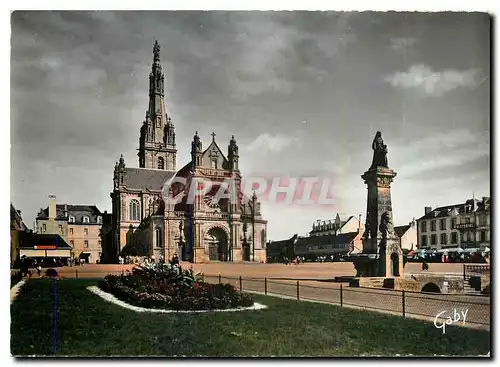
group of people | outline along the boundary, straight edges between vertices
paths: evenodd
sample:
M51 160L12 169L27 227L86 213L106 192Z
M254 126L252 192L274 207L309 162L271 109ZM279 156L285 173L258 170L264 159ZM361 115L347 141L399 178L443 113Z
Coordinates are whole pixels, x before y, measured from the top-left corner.
M24 255L21 259L21 275L24 276L30 276L31 278L32 273L30 269L30 267L35 267L35 268L37 272L38 276L41 276L42 268L42 264L43 260L38 261L37 259L32 259L28 258Z
M158 263L162 264L166 262L164 258L161 254L157 260L154 255L149 257L147 256L138 256L132 257L128 255L123 257L121 256L118 257L118 261L120 265L127 264L147 264ZM174 265L178 265L180 261L176 252L170 260L170 264Z

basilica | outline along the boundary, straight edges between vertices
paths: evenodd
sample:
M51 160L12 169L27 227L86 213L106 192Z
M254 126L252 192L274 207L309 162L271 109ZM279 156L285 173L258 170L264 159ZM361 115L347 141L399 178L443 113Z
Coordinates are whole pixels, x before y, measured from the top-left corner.
M242 194L238 147L234 136L230 139L226 155L216 142L214 133L208 146L204 151L201 139L196 131L191 144L191 161L177 170L175 126L165 108L164 84L165 80L160 61L160 46L156 41L153 50L153 63L149 78L149 105L140 130L138 156L139 168L127 167L122 155L114 167L112 199L112 230L111 252L117 256L138 255L169 259L176 253L182 260L197 263L215 261L227 261L240 262L245 261L266 262L266 222L261 215L260 205L255 194L249 198ZM190 203L187 195L175 203L164 199L164 187L176 177L191 181L199 179L209 180L213 183L212 190ZM216 202L212 199L221 183L228 178L232 178L235 183L237 200L221 199Z

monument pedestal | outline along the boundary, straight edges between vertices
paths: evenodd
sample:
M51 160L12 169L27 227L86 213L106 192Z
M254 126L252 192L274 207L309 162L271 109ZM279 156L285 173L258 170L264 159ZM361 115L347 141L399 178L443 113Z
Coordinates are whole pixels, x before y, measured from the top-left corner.
M349 257L353 262L357 272L356 277L398 277L403 276L403 254L398 238L394 232L391 197L391 184L396 174L394 171L387 167L385 156L381 156L386 150L386 146L383 146L384 152L375 151L374 160L371 168L361 176L367 185L367 206L365 230L363 238L363 251L359 254L354 254Z

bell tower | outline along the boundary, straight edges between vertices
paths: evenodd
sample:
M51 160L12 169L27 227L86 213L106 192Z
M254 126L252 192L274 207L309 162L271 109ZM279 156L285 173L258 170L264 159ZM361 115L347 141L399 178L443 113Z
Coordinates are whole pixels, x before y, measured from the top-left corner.
M176 157L175 128L170 117L166 112L164 97L164 76L160 62L160 44L155 40L153 51L153 60L152 69L149 76L149 106L140 131L139 147L138 151L139 163L139 168L144 168L173 171L176 170Z

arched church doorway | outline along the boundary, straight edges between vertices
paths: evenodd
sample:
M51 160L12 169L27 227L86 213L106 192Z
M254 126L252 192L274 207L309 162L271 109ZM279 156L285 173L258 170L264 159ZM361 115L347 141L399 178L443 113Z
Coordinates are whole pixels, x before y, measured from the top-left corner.
M250 261L250 244L246 243L242 245L243 251L243 261Z
M208 231L206 240L208 241L209 245L209 257L210 261L229 261L228 238L226 232L222 228L218 227L214 227Z
M398 254L394 253L392 253L391 258L391 274L393 277L397 277L400 276L399 271L399 258Z

